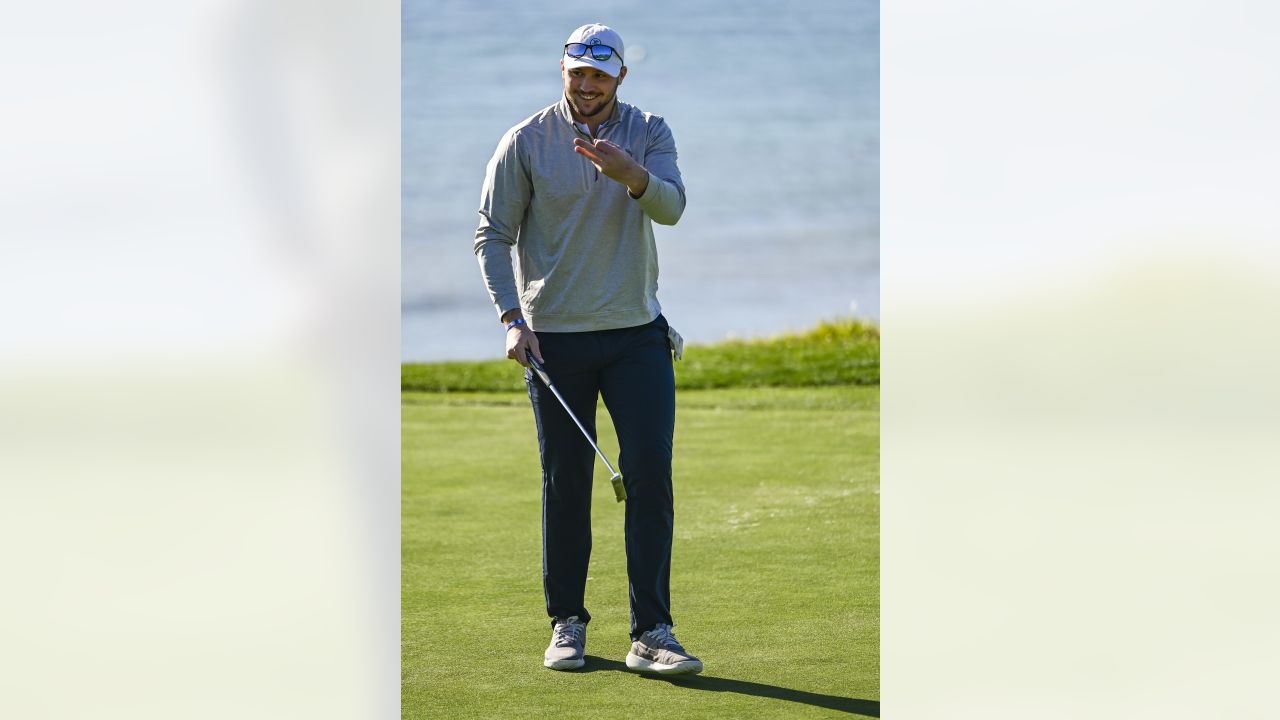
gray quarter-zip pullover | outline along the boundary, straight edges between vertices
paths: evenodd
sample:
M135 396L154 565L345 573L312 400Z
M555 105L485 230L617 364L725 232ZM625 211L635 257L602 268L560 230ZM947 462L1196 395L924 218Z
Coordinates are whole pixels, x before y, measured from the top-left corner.
M610 118L597 127L597 135L622 147L649 172L649 185L639 198L632 197L626 186L599 173L589 160L574 151L573 138L593 139L574 123L565 98L516 125L504 135L486 169L474 247L490 297L499 315L519 307L530 327L539 331L576 332L632 327L649 323L662 311L657 299L658 262L651 221L673 226L685 208L685 194L672 135L663 118L618 101ZM516 264L513 272L511 248L516 249Z

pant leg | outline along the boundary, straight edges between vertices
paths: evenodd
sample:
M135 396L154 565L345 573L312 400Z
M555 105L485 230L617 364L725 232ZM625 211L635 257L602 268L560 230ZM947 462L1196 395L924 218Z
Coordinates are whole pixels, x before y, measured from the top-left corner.
M543 473L542 514L543 585L548 616L562 618L576 616L585 622L591 619L585 605L585 586L591 549L591 494L595 455L589 443L553 394L532 371L526 370L526 379L537 428ZM548 376L594 439L596 435L595 417L598 391L598 373L589 361L591 353L583 352L586 338L568 333L537 333Z
M633 640L658 623L671 624L669 583L674 517L671 467L675 416L675 393L672 363L666 332L666 320L661 317L648 325L615 332L610 363L601 370L601 392L616 429L620 447L619 464L628 495L625 511L625 533L631 614L631 632Z

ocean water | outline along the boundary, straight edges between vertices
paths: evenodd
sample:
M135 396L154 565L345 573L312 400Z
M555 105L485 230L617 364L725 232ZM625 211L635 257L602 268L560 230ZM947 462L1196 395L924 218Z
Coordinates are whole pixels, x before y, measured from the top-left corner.
M558 99L562 93L558 61L565 37L580 24L600 21L617 29L626 43L628 73L618 98L666 118L675 136L689 203L679 224L655 227L660 267L658 298L669 321L691 342L769 335L842 315L879 319L879 7L877 2L826 0L819 2L602 2L590 10L539 2L406 2L402 16L402 356L404 360L501 358L504 336L481 280L472 248L484 168L500 137L511 126Z

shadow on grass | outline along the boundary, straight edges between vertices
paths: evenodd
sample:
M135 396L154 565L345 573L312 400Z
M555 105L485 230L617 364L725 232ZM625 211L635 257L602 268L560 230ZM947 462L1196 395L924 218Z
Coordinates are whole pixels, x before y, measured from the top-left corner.
M585 655L585 664L580 672L611 671L627 672L650 680L667 682L672 685L691 689L718 692L729 692L801 703L843 712L876 718L880 718L880 702L876 701L815 693L753 682L699 675L686 675L666 676L636 673L628 668L623 662Z

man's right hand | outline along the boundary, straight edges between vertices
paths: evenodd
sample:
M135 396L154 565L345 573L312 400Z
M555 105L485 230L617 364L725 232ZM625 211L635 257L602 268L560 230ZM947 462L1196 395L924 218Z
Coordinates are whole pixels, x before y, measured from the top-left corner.
M530 367L525 355L532 351L533 357L543 363L536 334L524 324L519 324L507 330L506 339L506 354L508 358L514 360L524 367Z

